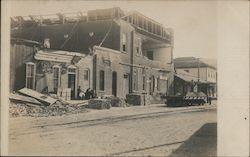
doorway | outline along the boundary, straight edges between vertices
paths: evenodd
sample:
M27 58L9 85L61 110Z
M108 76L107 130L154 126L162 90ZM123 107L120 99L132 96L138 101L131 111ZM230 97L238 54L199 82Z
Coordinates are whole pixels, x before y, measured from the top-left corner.
M112 95L117 96L117 72L113 71L115 72L112 72Z
M76 79L76 75L74 74L68 74L68 88L71 88L71 99L75 99L76 84L76 80L74 79Z

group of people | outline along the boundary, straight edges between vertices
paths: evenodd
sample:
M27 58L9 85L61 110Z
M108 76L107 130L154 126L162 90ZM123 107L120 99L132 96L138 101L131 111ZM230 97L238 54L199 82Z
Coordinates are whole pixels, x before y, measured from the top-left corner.
M80 85L77 90L77 95L79 100L84 100L84 99L88 100L89 99L97 97L96 96L96 94L94 90L89 88L86 90L86 92L83 92L85 91L80 88L80 87Z

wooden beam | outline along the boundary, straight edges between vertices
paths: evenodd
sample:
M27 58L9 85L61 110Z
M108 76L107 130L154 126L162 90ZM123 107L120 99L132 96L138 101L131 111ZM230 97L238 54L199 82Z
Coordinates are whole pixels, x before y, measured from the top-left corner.
M18 92L25 95L29 96L38 100L47 104L48 105L54 104L57 100L58 102L58 100L46 95L40 93L34 90L26 88L24 88L18 91Z
M34 98L29 97L17 94L12 94L11 92L9 99L18 101L30 103L39 105L43 105L41 103Z

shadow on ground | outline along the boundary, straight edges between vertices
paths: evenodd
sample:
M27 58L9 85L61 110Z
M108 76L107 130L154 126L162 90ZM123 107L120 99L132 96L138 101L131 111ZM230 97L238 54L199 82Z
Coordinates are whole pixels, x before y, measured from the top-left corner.
M208 123L206 124L205 124L196 132L186 141L178 148L174 151L172 153L169 157L194 157L199 157L216 156L217 152L217 123Z

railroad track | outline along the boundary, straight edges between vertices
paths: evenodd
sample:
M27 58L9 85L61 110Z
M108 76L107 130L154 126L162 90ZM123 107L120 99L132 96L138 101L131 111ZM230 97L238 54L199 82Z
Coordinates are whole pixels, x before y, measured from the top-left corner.
M22 130L17 129L13 130L10 130L10 136L17 136L30 134L45 133L56 131L63 131L64 129L75 128L81 128L90 127L98 125L108 125L124 121L139 120L145 119L144 120L169 116L180 113L183 114L191 112L204 112L213 110L217 109L215 107L211 106L212 107L200 108L187 108L180 110L174 110L158 112L149 113L137 114L133 115L117 116L106 117L102 118L85 120L76 121L68 122L64 122L53 124L44 124L34 125L30 127L28 127Z

